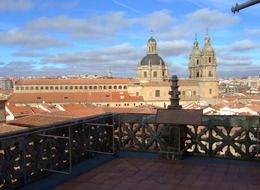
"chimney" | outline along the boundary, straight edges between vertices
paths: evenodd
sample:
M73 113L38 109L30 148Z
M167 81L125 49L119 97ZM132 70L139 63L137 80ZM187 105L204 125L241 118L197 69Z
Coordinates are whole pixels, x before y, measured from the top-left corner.
M8 101L4 99L0 99L0 123L2 123L6 122L6 118L5 103Z

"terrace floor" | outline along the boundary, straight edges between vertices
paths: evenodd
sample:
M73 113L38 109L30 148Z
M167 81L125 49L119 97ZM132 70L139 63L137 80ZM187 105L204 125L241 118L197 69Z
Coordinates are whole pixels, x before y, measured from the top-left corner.
M196 190L198 189L213 190L217 189L222 190L234 190L260 190L260 163L258 162L237 161L211 158L191 157L179 161L136 157L130 156L132 157L121 157L115 158L79 176L72 179L57 187L56 190L79 190L83 189L92 190L171 190L184 190L189 189Z

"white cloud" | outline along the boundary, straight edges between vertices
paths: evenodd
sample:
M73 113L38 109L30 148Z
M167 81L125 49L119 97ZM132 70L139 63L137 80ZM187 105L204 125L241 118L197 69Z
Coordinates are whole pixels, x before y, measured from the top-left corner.
M246 29L245 32L249 35L260 36L260 28L254 28L250 29Z
M170 11L166 10L160 10L162 11L157 11L150 14L145 15L145 16L139 19L140 23L141 23L148 28L157 32L163 31L168 28L172 26L173 22L173 18L171 15Z
M3 45L3 44L9 46L16 46L24 48L33 48L40 49L56 47L62 47L70 45L70 44L66 42L55 38L50 36L42 35L34 33L17 30L10 30L12 31L5 32L1 32L0 35L0 44Z
M231 45L231 49L232 51L236 51L240 52L243 51L247 51L254 50L260 46L256 43L250 40L240 40L242 41L238 41L232 44Z
M104 39L107 38L111 38L111 34L115 34L115 33L124 29L133 24L133 21L125 17L124 13L120 12L111 13L100 15L95 15L89 18L84 19L82 18L72 18L67 16L45 17L39 18L30 22L26 24L24 28L27 30L38 31L47 31L51 32L55 31L59 32L63 32L77 38L84 38L93 39L101 37Z
M0 11L25 11L31 9L33 6L34 5L33 0L1 0L0 3Z
M221 28L239 22L239 17L235 16L212 9L204 8L202 9L200 9L192 13L186 15L186 17L189 21L189 23L193 25L190 26L196 27L196 25L207 27L214 28Z

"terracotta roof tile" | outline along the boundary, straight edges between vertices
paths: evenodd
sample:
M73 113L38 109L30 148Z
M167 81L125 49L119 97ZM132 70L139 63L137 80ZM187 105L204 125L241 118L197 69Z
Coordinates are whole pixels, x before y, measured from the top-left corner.
M9 98L9 102L12 103L81 103L102 102L116 102L127 101L131 102L136 101L143 101L142 97L131 96L126 92L123 93L119 92L57 92L55 93L51 92L49 93L15 93ZM121 99L122 96L124 96L124 99Z
M64 116L50 115L45 114L41 115L37 114L37 115L26 116L21 118L16 119L8 122L8 124L21 126L30 127L28 128L35 127L39 127L48 126L50 125L62 123L66 121L73 120L71 119L73 118Z
M33 114L33 112L31 108L32 107L26 106L16 106L15 104L9 103L8 102L7 107L14 115L29 115Z

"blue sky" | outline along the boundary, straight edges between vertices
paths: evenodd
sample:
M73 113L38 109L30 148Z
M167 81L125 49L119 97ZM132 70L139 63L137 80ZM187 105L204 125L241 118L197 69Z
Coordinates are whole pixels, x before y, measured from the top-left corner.
M48 76L72 74L88 74L107 75L110 69L115 77L135 77L138 62L146 55L146 42L151 35L157 40L158 52L168 64L170 69L170 74L176 74L182 77L188 76L188 61L195 34L197 34L200 48L203 47L206 30L208 28L212 44L216 51L218 66L218 75L222 77L231 76L238 76L259 75L260 71L260 4L243 10L234 15L230 10L231 6L236 2L241 3L245 1L227 0L223 1L217 0L153 0L127 0L61 0L57 1L49 0L0 0L0 76Z

